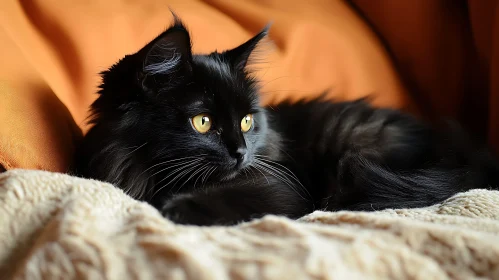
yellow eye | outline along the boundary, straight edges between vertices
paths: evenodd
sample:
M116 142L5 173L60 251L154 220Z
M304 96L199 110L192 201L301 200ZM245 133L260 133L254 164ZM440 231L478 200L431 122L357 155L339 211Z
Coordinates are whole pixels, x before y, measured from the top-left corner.
M209 131L211 127L212 124L210 116L207 114L199 114L192 118L192 124L195 129L200 133L204 133L203 134Z
M241 130L244 132L246 132L250 130L253 124L253 118L252 114L248 114L242 119L241 124Z

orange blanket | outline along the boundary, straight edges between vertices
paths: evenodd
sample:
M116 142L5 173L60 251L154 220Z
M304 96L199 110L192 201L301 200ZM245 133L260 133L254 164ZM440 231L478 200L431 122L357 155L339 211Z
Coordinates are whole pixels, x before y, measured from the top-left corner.
M234 47L253 35L269 22L273 22L270 36L276 47L257 74L262 78L264 102L275 102L287 97L296 98L313 96L326 89L331 89L330 96L340 99L352 99L370 94L375 96L374 102L378 105L402 108L433 118L444 115L459 119L480 136L488 139L499 151L499 81L493 79L499 72L499 6L496 1L444 1L353 0L349 2L337 0L265 0L226 1L222 0L190 1L186 0L98 1L17 0L4 0L0 8L0 162L5 168L32 168L63 172L67 171L77 140L86 129L84 124L89 104L93 101L99 80L98 73L126 54L134 52L164 29L171 22L170 7L185 21L192 33L194 51L207 52Z

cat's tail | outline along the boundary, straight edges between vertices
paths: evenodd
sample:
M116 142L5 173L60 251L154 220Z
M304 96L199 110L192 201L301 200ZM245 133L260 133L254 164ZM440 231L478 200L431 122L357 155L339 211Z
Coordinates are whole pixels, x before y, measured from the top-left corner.
M341 209L369 211L391 208L410 208L430 206L443 201L460 192L464 192L473 189L480 189L499 190L499 161L488 148L479 148L471 143L470 138L458 127L452 127L451 133L446 133L444 137L439 136L441 141L437 147L438 151L434 151L439 160L428 164L420 168L409 170L394 170L358 155L353 154L343 159L340 165L341 169L338 180L340 190L333 203L335 210ZM355 186L354 188L346 186Z
M440 161L436 166L448 170L453 170L455 173L461 171L465 173L460 184L464 190L469 189L482 188L499 190L499 158L485 145L477 144L477 141L456 122L449 121L445 121L445 127L440 134L437 135L437 145L435 153L440 157Z
M499 163L495 155L493 155L490 151L486 150L482 150L475 153L475 157L476 166L469 166L468 169L472 169L478 174L480 181L471 188L485 188L495 190L499 190Z
M334 209L328 210L350 210L375 211L390 208L394 209L423 207L430 206L443 201L460 192L464 192L473 189L481 189L498 190L498 175L499 168L495 163L491 165L484 165L479 168L465 166L451 169L439 167L435 167L403 172L395 172L377 164L359 158L356 163L349 163L349 171L343 174L340 181L343 186L355 186L355 188L338 186L341 190L331 205Z

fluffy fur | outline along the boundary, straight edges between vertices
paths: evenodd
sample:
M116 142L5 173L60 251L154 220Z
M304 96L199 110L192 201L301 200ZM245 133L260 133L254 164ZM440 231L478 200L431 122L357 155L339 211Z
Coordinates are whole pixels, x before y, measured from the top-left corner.
M272 108L259 107L257 83L247 69L249 57L267 33L267 28L236 49L204 55L192 55L189 33L177 17L173 25L135 54L126 56L104 73L98 99L92 105L91 128L78 151L74 172L80 175L113 183L134 198L146 201L157 207L164 215L179 223L203 225L232 224L268 214L274 214L297 218L318 208L333 211L345 209L370 211L383 209L427 206L443 200L458 192L474 188L497 188L499 169L495 160L486 149L477 149L457 130L440 133L409 115L393 110L371 108L365 100L351 102L333 103L319 99L291 104L286 102ZM193 130L192 117L202 113L210 114L213 123L211 130L204 134ZM253 114L254 124L248 132L241 132L240 121L247 114Z

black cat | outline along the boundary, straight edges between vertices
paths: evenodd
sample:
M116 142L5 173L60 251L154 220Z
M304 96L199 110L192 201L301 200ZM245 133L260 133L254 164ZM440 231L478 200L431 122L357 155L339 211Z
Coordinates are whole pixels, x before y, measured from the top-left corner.
M486 148L477 150L458 130L441 133L415 118L395 110L371 108L365 101L334 103L319 99L294 103L283 103L272 108L259 107L257 82L247 70L248 59L260 40L266 36L267 29L235 49L203 55L192 55L189 33L177 17L171 27L135 54L128 55L102 74L103 79L98 98L92 105L92 127L84 139L76 157L75 172L81 176L111 182L136 199L147 201L159 209L165 216L178 223L203 225L232 224L269 214L297 218L314 210L377 210L389 208L422 207L439 202L458 192L474 188L498 188L499 166Z

